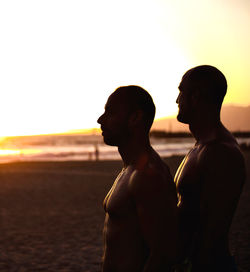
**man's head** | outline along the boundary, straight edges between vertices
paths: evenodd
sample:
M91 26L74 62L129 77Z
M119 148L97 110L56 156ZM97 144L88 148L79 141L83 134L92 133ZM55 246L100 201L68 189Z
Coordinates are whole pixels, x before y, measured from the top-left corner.
M110 96L105 106L105 110L104 114L100 116L97 122L101 125L102 133L105 143L109 145L119 146L123 142L127 140L134 132L139 130L144 133L148 134L154 119L155 111L155 106L153 101L151 97L147 91L142 88L138 86L131 85L129 86L123 86L116 89Z
M179 112L177 116L178 121L189 124L195 118L204 111L215 112L219 114L223 100L227 90L227 84L225 76L216 68L212 66L206 65L203 65L192 68L185 73L179 86L180 92L176 102L179 106Z

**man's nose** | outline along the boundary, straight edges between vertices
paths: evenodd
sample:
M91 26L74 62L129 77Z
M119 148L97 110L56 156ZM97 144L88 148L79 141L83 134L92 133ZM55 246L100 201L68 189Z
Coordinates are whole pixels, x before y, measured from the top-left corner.
M176 103L179 104L179 100L180 94L177 96Z
M98 118L97 123L102 124L103 116L103 114Z

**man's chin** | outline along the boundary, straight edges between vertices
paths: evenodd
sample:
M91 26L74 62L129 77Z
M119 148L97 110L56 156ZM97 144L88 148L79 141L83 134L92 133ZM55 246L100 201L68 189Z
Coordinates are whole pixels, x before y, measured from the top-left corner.
M177 115L177 120L182 123L187 124L189 124L189 121L186 119L188 118L186 118L180 114Z
M117 144L114 140L104 136L103 139L103 140L106 145L113 146L117 146Z

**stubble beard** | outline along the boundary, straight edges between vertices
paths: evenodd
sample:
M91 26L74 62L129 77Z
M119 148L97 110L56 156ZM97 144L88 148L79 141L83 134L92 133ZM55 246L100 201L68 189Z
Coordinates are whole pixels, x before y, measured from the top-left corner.
M124 143L128 137L128 133L126 133L125 131L121 133L116 135L109 135L111 136L107 135L103 135L103 139L105 144L111 146L116 146L118 147Z
M185 118L185 116L179 112L177 116L177 120L180 122L185 124L189 124L189 122L187 118Z

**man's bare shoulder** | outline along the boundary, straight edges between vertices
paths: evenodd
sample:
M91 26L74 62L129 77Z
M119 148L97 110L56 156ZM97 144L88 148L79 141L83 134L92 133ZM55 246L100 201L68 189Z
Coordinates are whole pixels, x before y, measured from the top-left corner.
M243 155L236 141L230 140L216 140L205 144L200 147L198 153L198 163L201 171L205 174L211 173L210 174L226 177L223 179L221 179L221 182L231 179L236 179L244 181L245 179L245 164Z
M157 154L154 154L148 158L143 165L136 165L134 168L130 177L129 188L132 194L148 194L164 192L175 192L175 185L173 181L173 178L170 172L169 168L160 158Z
M201 162L209 162L213 163L219 161L221 164L230 162L235 162L240 160L242 163L244 160L244 158L240 149L239 146L236 141L228 141L216 140L204 144L200 146L198 154L198 160Z

